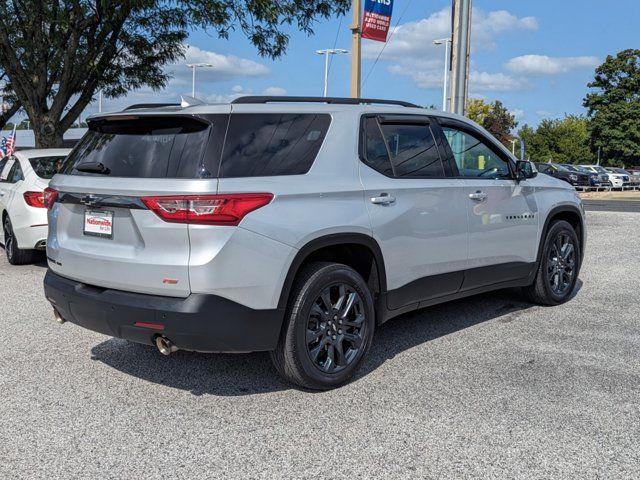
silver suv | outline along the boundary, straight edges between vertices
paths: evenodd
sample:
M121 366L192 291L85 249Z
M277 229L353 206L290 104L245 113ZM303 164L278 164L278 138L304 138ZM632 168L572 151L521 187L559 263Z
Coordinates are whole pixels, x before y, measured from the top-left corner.
M537 173L530 162L518 161L484 129L462 117L422 109L404 102L283 97L243 97L228 105L136 106L119 113L96 115L88 120L89 128L45 193L50 227L47 245L48 267L44 289L59 322L69 321L100 333L157 346L164 355L180 349L204 352L270 351L277 370L292 382L315 390L341 386L353 376L371 345L375 328L393 317L434 304L507 287L520 287L537 304L558 305L573 295L585 247L585 217L579 198L568 183Z

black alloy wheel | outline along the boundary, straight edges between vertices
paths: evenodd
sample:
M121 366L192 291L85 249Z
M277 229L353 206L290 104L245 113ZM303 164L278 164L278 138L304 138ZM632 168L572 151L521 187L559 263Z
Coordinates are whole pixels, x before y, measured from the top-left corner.
M343 264L327 262L314 262L305 266L297 276L292 289L281 335L275 350L271 354L272 361L280 374L290 382L309 389L327 390L346 384L355 374L371 346L375 327L375 312L372 293L362 276L352 268Z
M365 321L365 314L363 300L354 288L344 283L338 283L325 288L314 302L309 315L307 326L307 352L312 363L323 372L330 373L336 373L348 367L358 355L364 344L367 325Z
M575 258L576 249L571 236L566 232L559 232L552 243L548 253L547 268L547 280L552 291L559 296L566 294L567 290L572 286L576 268L576 256Z

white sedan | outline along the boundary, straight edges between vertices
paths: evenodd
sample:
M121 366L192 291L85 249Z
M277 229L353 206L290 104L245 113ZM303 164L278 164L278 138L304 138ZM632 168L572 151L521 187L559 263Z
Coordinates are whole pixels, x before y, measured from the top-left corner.
M48 225L44 197L44 190L48 185L49 181L61 168L64 161L71 149L42 149L40 150L23 150L0 159L0 215L2 219L2 227L0 231L0 240L4 245L7 258L10 264L17 265L33 262L36 258L36 251L45 249Z

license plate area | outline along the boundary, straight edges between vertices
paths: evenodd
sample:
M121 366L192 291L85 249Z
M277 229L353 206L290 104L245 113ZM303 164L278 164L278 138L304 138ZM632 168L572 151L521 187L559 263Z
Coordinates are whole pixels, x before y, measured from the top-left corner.
M114 215L113 211L97 209L86 209L84 215L84 226L83 231L84 235L109 239L113 239L113 217Z

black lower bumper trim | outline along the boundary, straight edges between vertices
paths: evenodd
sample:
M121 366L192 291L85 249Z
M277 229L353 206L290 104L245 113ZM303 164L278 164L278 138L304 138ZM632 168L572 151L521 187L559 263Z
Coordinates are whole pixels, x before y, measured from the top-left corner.
M177 298L142 294L99 288L68 279L48 271L44 280L45 295L65 320L100 333L145 344L155 344L155 337L162 335L168 338L180 349L205 352L244 352L273 350L277 343L284 315L283 309L255 310L218 296L192 293L188 298ZM147 326L135 326L136 322ZM149 328L149 324L156 328Z

